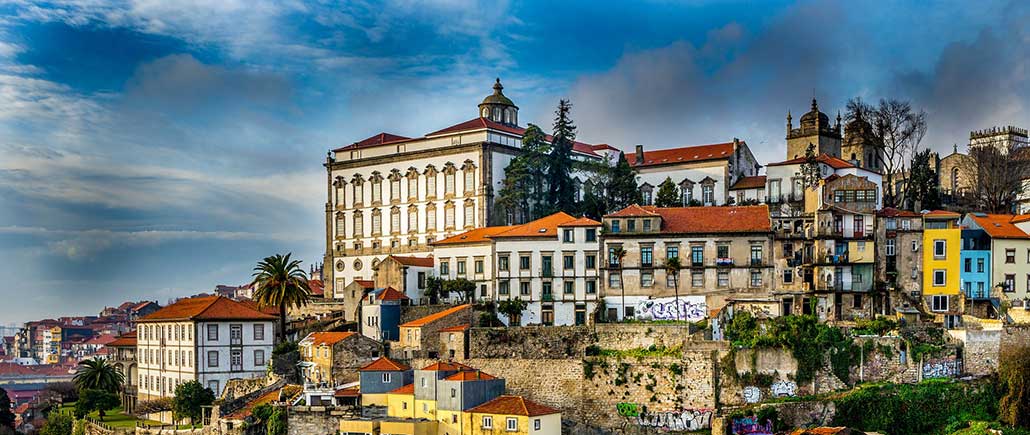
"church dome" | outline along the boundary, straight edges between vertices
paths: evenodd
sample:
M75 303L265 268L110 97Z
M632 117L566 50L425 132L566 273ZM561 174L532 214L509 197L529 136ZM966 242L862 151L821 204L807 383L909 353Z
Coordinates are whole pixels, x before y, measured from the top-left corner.
M502 92L503 86L498 78L493 86L494 93L488 96L478 105L480 117L496 122L511 126L518 126L518 107L507 97Z
M830 127L829 119L827 115L819 111L816 99L813 98L812 103L811 110L800 118L801 128L814 127L816 124L817 119L820 126Z
M482 101L481 105L498 105L515 106L515 104L507 97L502 93L503 87L498 77L493 87L494 93L488 96Z

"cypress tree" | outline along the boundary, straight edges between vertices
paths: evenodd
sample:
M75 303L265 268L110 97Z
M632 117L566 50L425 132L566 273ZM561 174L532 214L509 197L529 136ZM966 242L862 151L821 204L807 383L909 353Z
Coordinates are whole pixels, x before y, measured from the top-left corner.
M667 177L667 179L660 184L655 200L655 205L658 207L675 207L681 205L681 201L678 189L674 182L672 181L671 177Z
M637 183L636 170L629 165L624 153L620 152L618 160L615 166L610 169L610 174L607 189L607 201L606 213L615 212L633 204L639 204L641 201L641 195Z
M571 175L573 167L572 153L573 145L576 135L576 129L570 116L571 104L568 100L561 99L555 113L555 119L547 170L548 193L546 205L550 212L564 211L575 212L575 202L573 181Z

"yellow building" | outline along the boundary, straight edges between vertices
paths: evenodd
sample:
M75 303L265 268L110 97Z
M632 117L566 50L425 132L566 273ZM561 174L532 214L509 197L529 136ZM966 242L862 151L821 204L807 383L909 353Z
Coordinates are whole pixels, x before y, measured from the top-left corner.
M525 399L519 396L512 396L504 395L463 412L463 435L510 434L545 435L561 435L561 411Z
M415 418L415 413L414 384L408 384L387 393L387 412L388 416L393 417L411 419Z
M922 291L924 303L928 311L940 315L945 323L957 321L963 311L961 294L960 273L961 229L958 224L959 214L945 211L933 211L924 213L923 248L923 282Z

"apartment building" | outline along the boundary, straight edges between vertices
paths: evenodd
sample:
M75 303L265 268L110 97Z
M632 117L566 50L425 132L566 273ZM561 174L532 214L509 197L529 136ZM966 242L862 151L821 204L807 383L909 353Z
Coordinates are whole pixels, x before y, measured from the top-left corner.
M934 210L923 214L923 257L924 271L922 291L922 301L926 312L934 314L935 320L949 327L959 326L964 309L964 298L961 291L960 270L962 231L959 225L960 214L946 211Z

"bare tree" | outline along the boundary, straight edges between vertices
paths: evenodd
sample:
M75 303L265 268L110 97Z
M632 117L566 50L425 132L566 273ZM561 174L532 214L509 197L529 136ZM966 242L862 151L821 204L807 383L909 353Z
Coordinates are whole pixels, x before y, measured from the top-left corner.
M914 110L910 102L896 99L881 99L875 107L857 97L848 101L846 108L848 122L859 120L869 123L871 128L864 131L865 139L876 146L879 150L876 157L884 171L884 176L882 189L884 207L898 207L899 199L896 177L906 172L908 165L917 151L926 132L926 112L922 110ZM905 183L904 190L910 189L909 183ZM907 192L902 192L901 197L908 197Z
M1015 202L1024 190L1023 181L1030 173L1030 148L1018 146L1014 143L999 141L970 146L968 152L969 158L963 160L960 169L971 183L974 206L977 210L992 213L1011 213L1015 208Z

